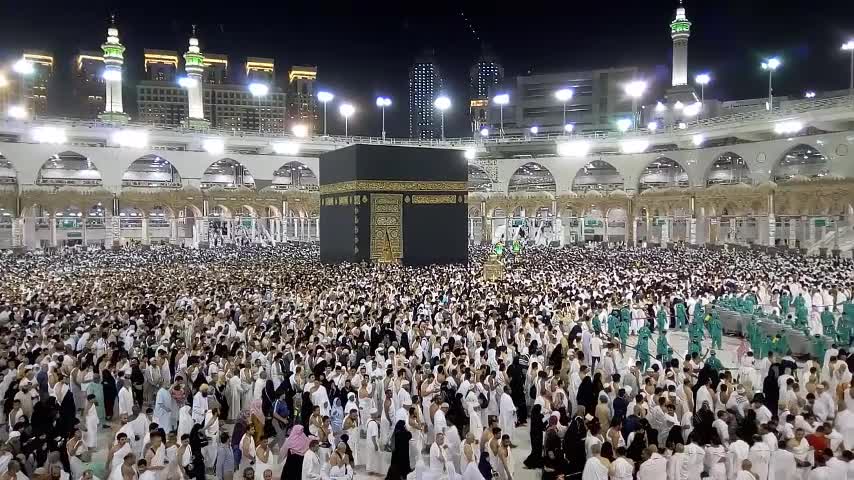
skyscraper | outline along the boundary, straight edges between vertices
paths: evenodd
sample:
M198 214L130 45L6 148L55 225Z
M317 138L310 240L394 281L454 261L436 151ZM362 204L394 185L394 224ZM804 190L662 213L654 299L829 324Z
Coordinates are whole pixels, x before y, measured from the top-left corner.
M435 61L435 52L429 49L417 57L409 73L409 129L411 138L430 139L438 137L438 132L435 109L433 103L441 91L442 83L440 73Z
M23 53L23 59L30 62L34 68L34 73L30 75L24 80L24 88L21 90L24 92L26 99L25 103L35 116L45 116L48 112L48 94L53 75L53 57L50 53L39 51L30 50Z
M287 111L288 117L292 125L300 123L306 125L311 132L317 124L317 114L315 88L317 70L317 66L292 66L289 72L289 84L287 94Z
M104 61L102 52L92 51L82 51L73 58L72 67L73 74L72 85L72 94L74 101L72 113L74 117L85 119L94 119L105 109L105 82L103 78Z
M470 115L472 132L477 132L486 121L489 102L489 90L502 82L504 75L504 70L496 57L488 46L482 44L481 55L469 71L470 88Z

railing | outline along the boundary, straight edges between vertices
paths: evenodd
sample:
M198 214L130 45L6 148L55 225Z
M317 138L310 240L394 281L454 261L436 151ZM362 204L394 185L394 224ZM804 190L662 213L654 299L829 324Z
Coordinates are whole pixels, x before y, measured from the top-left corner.
M671 125L651 133L643 129L622 133L610 131L581 132L568 134L560 133L553 133L534 135L507 135L503 136L448 138L444 140L430 139L388 138L360 136L317 135L305 138L300 138L287 133L241 132L225 129L211 128L203 131L177 126L167 126L130 122L127 127L143 127L152 134L163 133L213 135L251 140L267 143L274 139L287 139L319 145L380 144L430 147L461 148L483 145L494 145L536 142L563 141L570 139L601 140L635 137L650 137L663 134L758 121L773 121L804 113L854 105L854 96L840 96L827 98L813 99L787 103L770 111L759 110L687 121L684 130L677 125ZM15 120L10 119L0 122L0 126L13 126L18 128L31 124L48 124L70 128L85 129L117 128L117 125L93 120L85 120L62 117L40 118L35 122Z

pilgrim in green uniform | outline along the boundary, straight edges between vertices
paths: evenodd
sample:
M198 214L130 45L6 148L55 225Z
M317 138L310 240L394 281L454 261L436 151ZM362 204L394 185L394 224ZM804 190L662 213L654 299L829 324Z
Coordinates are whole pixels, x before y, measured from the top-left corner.
M687 322L687 314L686 307L684 302L679 302L674 306L676 317L676 328L680 329L684 329Z
M703 319L704 315L704 307L703 307L701 302L699 301L695 304L694 309L694 315L693 315L695 324L696 323L701 323Z
M753 314L754 312L756 303L752 294L746 294L743 303L743 313Z
M620 339L621 345L621 351L625 353L625 347L627 343L629 330L629 321L621 320L618 325L618 335Z
M715 348L720 349L722 345L722 326L721 321L715 310L713 310L713 313L709 322L709 331L712 342L712 348L715 349Z
M662 305L657 314L656 319L656 328L660 331L664 331L667 327L667 322L666 305Z
M601 333L601 322L598 314L594 314L593 316L592 323L592 327L596 335L600 335Z
M796 300L795 312L796 310L796 316L794 326L796 329L804 331L806 333L808 330L808 313L805 305L801 296L798 297L801 301L800 305Z
M772 351L781 357L790 354L790 349L786 335L777 334L773 340Z
M617 335L617 327L618 319L612 310L607 319L608 333L613 336Z
M779 299L781 315L784 317L788 314L791 302L791 298L787 290L783 290L780 295Z
M638 360L642 362L642 371L645 371L650 365L650 355L648 342L651 335L651 332L645 324L638 332L638 343L637 341Z
M659 330L658 334L656 347L657 357L661 362L668 365L672 357L669 352L670 352L670 347L666 336L666 332Z
M824 338L816 333L812 338L813 353L817 362L823 366L824 359L826 350L827 350Z
M718 371L723 371L723 366L719 359L716 356L715 350L710 350L708 353L709 356L705 359L705 364L711 368Z
M690 332L690 337L689 354L695 353L699 354L701 350L702 335L701 331L693 330L695 331Z
M92 381L88 385L85 392L87 396L90 395L94 395L96 403L96 411L99 418L99 425L106 425L106 416L104 406L105 405L104 398L103 387L99 376L96 372Z
M822 313L820 317L824 335L835 339L837 336L835 324L835 318L828 305Z
M752 351L757 352L759 345L758 346L759 330L757 320L755 316L751 316L751 318L746 327L747 333L747 337Z

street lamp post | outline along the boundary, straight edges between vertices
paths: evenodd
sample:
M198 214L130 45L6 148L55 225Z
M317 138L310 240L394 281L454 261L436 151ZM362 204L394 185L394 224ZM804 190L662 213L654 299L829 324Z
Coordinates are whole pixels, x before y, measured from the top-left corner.
M441 133L441 139L444 140L445 138L444 123L444 112L451 107L451 100L446 96L443 95L438 97L434 101L434 106L440 111Z
M841 46L843 51L848 51L850 55L850 69L849 92L850 96L854 97L854 40L850 40Z
M383 142L386 138L385 121L385 108L391 105L391 101L390 98L384 97L377 97L376 101L376 105L381 108L382 114L382 129L381 133Z
M769 82L768 87L769 99L767 108L769 111L773 110L773 93L772 82L773 72L781 65L781 61L777 58L773 57L762 63L761 66L763 70L767 70L769 73Z
M711 79L709 74L704 73L696 76L695 78L695 82L700 85L701 89L701 114L702 116L702 110L706 109L705 108L704 97L704 87L709 84Z
M350 116L352 116L356 109L350 103L345 103L339 106L339 113L344 117L345 123L345 137L348 137L348 121Z
M257 107L258 129L259 133L262 133L262 128L261 99L269 93L269 88L266 84L260 83L251 83L248 88L251 94L257 101Z
M500 109L500 123L499 135L502 139L505 133L503 123L503 107L509 103L509 94L499 94L494 97L495 103L499 105Z
M334 96L332 93L324 91L320 91L317 95L318 100L323 103L323 135L327 137L327 103L333 100Z
M625 85L625 92L632 100L632 122L636 130L637 129L638 121L637 105L638 99L642 97L647 87L647 82L639 80L635 80Z
M555 95L558 100L562 102L563 106L563 125L565 130L567 123L566 114L566 110L567 102L572 98L574 94L573 90L568 88L564 88L559 90L555 92Z

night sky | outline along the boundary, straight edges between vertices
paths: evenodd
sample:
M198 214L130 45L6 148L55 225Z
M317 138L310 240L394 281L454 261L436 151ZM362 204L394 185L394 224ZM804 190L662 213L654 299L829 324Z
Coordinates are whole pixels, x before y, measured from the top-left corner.
M141 75L143 47L185 51L191 24L196 23L203 51L228 54L232 64L242 63L245 56L274 57L281 76L293 64L318 65L318 83L358 106L350 129L356 135L379 135L379 115L373 101L377 95L391 96L394 104L387 112L389 136L407 136L407 70L415 55L426 47L434 48L454 105L446 120L448 136L467 135L467 71L479 54L481 41L491 45L505 67L506 76L617 66L639 66L658 97L668 85L671 43L668 24L673 17L676 0L555 2L447 2L407 0L395 2L223 1L35 1L7 0L0 5L0 60L6 64L25 48L52 50L58 65L57 80L70 77L72 56L80 49L97 50L104 39L109 14L115 12L126 54L126 81L132 82ZM848 84L848 55L839 46L854 35L854 2L839 0L813 1L775 0L687 0L688 17L693 23L689 49L689 75L709 70L714 79L705 96L730 99L765 96L768 77L758 67L763 56L780 55L784 64L775 75L776 94L802 95L805 90L844 89ZM334 115L330 115L330 132L340 130L336 106Z

